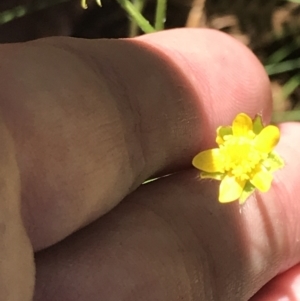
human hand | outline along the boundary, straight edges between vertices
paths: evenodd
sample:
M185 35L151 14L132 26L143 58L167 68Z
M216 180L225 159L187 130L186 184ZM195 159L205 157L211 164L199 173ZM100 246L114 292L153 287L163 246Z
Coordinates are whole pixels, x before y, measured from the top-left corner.
M214 146L216 126L229 124L237 113L244 112L252 116L262 112L265 123L270 121L271 101L268 79L262 67L251 52L228 36L214 31L181 29L153 34L130 40L105 40L91 41L62 38L54 38L22 44L1 46L1 96L3 156L2 181L6 181L2 189L2 197L10 202L1 202L2 224L14 230L3 236L7 241L0 249L1 257L7 259L1 269L3 278L8 280L1 285L9 297L3 300L29 300L34 277L31 256L31 246L36 252L37 275L34 301L121 300L248 300L259 291L254 300L277 300L271 296L279 290L260 289L279 273L283 273L276 281L287 286L282 289L283 294L292 294L292 276L299 275L298 270L285 271L299 262L300 225L298 220L299 206L297 201L300 154L299 147L299 125L295 123L281 125L282 138L277 150L286 162L285 168L277 172L271 190L264 194L256 193L241 208L238 203L219 204L217 200L218 182L199 181L198 172L190 167L192 158L197 152ZM147 178L172 172L177 174L140 186ZM28 242L23 226L23 222L29 237ZM18 213L22 204L22 220ZM11 283L20 283L17 290Z

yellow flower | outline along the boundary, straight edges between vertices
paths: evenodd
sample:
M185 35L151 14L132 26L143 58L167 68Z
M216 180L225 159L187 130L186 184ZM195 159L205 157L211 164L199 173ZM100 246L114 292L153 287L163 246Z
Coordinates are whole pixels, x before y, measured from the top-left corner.
M255 188L263 192L268 191L271 185L273 179L272 172L284 166L284 163L280 156L273 150L279 141L280 135L279 129L273 125L263 126L261 116L256 116L254 120L244 113L241 113L236 116L231 126L223 127L218 127L216 141L219 147L201 152L194 157L192 163L197 169L201 170L200 178L209 178L221 180L219 191L219 200L222 204L234 201L238 199L240 203L244 203L249 196L254 192Z
M81 4L82 8L87 9L88 7L86 2L88 1L86 0L81 0ZM100 6L102 6L101 1L102 0L96 0L96 3Z

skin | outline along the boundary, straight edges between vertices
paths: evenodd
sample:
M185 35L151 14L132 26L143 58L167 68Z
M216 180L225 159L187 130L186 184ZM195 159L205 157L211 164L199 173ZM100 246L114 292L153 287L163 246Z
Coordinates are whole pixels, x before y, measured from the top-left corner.
M1 225L12 232L0 232L4 242L0 247L1 264L0 277L7 280L0 282L1 300L67 301L96 300L116 301L195 300L279 300L279 296L297 296L297 288L293 284L300 274L297 264L300 259L299 187L298 182L300 166L300 125L296 123L280 124L282 137L277 150L286 162L286 167L276 173L271 190L264 194L256 193L241 208L237 202L226 204L218 204L218 181L199 181L199 173L191 167L191 158L200 151L214 146L216 126L230 124L237 113L244 112L252 116L261 112L266 123L270 121L271 99L268 79L261 65L249 50L228 36L212 30L178 29L126 40L97 40L91 41L67 38L50 38L22 44L1 45L0 49L1 117L0 131L2 146L2 184ZM174 172L174 175L140 186L148 178ZM33 250L35 254L36 276L34 275Z

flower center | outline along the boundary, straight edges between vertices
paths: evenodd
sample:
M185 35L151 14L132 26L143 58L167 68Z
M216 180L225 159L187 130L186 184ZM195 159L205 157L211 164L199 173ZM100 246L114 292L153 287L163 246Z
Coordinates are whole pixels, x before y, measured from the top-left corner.
M254 140L243 136L235 137L237 136L228 135L223 143L220 147L220 149L224 159L224 167L225 171L230 173L241 180L248 180L254 170L262 160L266 159L267 154L261 152L256 149L254 145Z

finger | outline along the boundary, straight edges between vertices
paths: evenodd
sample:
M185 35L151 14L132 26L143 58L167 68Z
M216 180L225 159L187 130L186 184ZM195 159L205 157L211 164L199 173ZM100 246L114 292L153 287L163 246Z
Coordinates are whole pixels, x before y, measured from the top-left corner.
M28 301L32 300L34 283L34 272L33 253L31 245L26 233L21 217L20 183L19 172L17 166L13 142L7 129L4 127L3 122L0 126L0 138L1 142L0 155L0 244L0 300L7 301Z
M6 123L15 141L18 163L21 173L23 212L25 224L35 249L39 249L54 243L108 211L146 179L156 174L179 170L190 165L192 156L202 148L213 143L215 130L218 125L231 123L233 116L242 111L252 115L261 112L267 122L270 116L270 97L268 79L261 65L249 50L225 34L209 30L188 30L182 29L147 36L140 39L91 41L75 39L55 38L23 44L1 46L1 108L4 113Z
M286 272L278 276L273 279L262 288L250 301L270 301L268 300L277 301L294 301L300 300L300 265L297 265Z
M282 126L283 137L277 151L283 156L286 166L275 174L275 181L270 191L264 194L256 193L242 207L238 203L220 204L217 200L218 182L207 180L199 181L197 171L184 172L144 185L131 195L114 210L94 223L70 237L63 242L37 255L37 279L35 301L65 300L67 296L72 300L140 300L220 300L247 301L270 280L299 262L300 258L299 186L298 181L300 162L299 134L300 124L286 124Z

